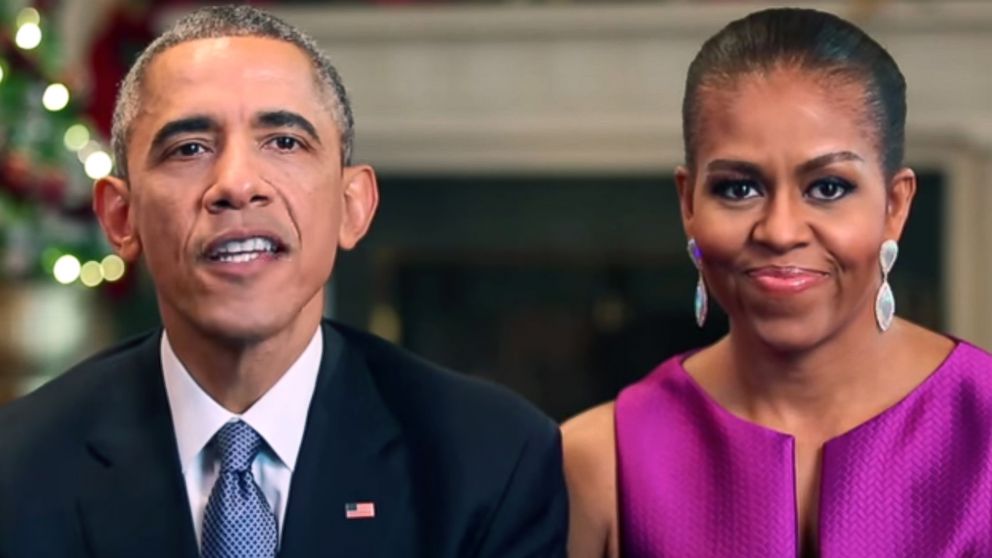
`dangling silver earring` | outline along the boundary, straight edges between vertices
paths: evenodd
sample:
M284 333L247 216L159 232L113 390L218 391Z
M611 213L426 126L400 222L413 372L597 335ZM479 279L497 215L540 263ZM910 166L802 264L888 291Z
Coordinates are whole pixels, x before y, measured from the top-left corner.
M705 325L708 312L708 295L703 277L701 268L702 258L702 254L695 240L690 237L687 244L687 250L689 255L699 274L694 297L694 313L697 325L701 328Z
M879 260L882 276L882 283L878 291L875 302L875 316L878 327L882 332L887 331L891 325L895 312L895 299L888 281L888 276L894 265L898 256L898 243L894 240L889 239L882 243L879 254Z

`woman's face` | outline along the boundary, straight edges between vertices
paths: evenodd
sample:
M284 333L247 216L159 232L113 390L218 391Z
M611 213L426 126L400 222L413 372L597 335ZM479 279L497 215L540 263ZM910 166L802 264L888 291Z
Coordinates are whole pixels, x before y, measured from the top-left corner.
M702 269L708 289L730 316L731 327L785 352L810 349L849 327L874 331L874 296L880 284L879 248L886 239L899 239L915 188L915 176L905 168L887 182L877 144L878 132L865 110L863 86L851 79L832 84L829 78L802 70L781 68L764 74L746 74L735 79L730 87L701 90L694 169L680 168L676 174L685 229L702 250Z

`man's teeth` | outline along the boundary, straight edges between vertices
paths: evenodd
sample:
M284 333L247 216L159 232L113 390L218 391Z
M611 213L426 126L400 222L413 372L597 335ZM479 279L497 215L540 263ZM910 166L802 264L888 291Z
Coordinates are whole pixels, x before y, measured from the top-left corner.
M255 260L261 256L261 253L255 252L249 252L251 253L246 253L226 255L222 255L217 258L217 261L224 262L243 263Z
M213 250L212 256L217 260L223 262L227 262L242 263L251 261L266 253L275 253L277 250L275 243L269 239L262 237L252 237L247 239L237 240L231 240L224 243Z

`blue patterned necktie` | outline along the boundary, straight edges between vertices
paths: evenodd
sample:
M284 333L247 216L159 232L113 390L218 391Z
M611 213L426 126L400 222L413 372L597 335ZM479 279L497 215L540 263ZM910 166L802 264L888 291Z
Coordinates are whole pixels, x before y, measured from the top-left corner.
M202 534L202 558L271 558L276 555L278 536L276 519L264 495L252 476L251 465L263 445L263 441L256 431L243 421L239 420L224 425L214 437L215 446L219 454L221 464L219 474L210 494L204 515Z

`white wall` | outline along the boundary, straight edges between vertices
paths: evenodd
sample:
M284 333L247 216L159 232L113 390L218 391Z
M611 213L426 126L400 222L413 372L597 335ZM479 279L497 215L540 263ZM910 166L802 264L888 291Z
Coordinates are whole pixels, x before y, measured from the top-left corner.
M357 156L384 170L400 172L471 170L477 172L667 170L681 161L680 106L686 67L704 39L731 20L770 3L687 4L442 6L393 9L282 8L276 13L311 33L331 54L351 92L357 120ZM863 25L896 57L909 81L909 159L916 164L946 168L950 181L945 252L947 319L951 332L992 348L992 298L987 287L992 271L992 194L985 183L992 169L992 1L887 3ZM805 3L848 16L846 3Z

